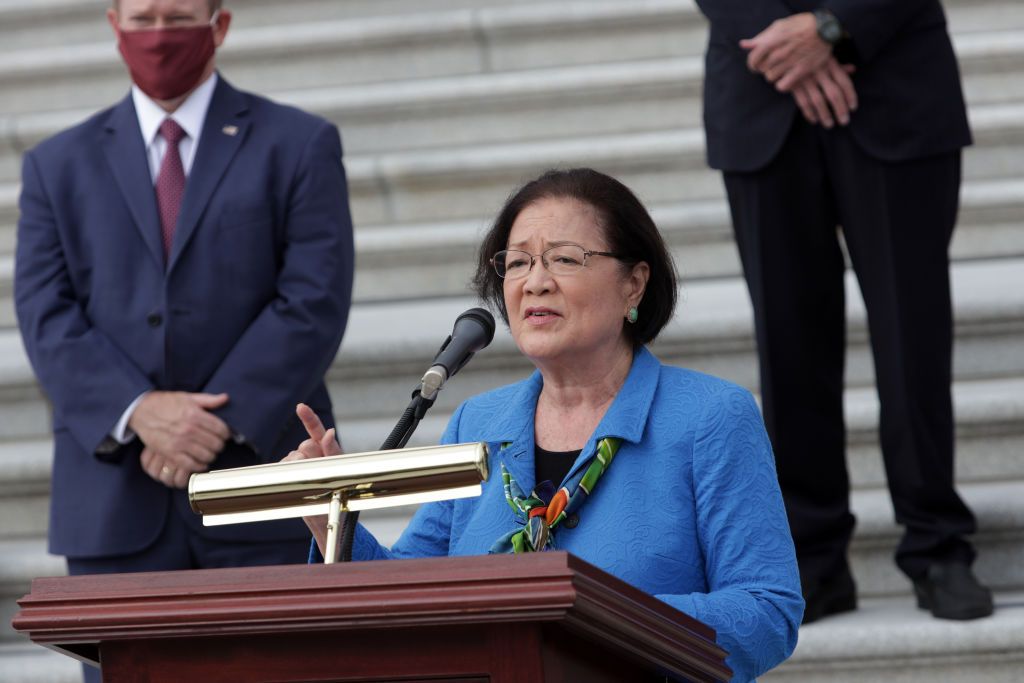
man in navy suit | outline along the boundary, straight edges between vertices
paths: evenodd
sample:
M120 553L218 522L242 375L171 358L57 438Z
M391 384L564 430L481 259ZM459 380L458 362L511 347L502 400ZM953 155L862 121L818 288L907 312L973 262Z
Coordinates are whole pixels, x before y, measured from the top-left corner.
M974 516L954 490L951 385L952 331L948 249L958 209L962 148L971 142L958 70L940 0L696 0L710 22L705 85L705 120L709 165L723 171L738 246L754 309L764 411L800 564L806 607L805 622L856 607L856 594L846 555L855 520L850 511L842 401L845 345L844 259L837 233L839 225L866 304L881 407L880 438L897 521L906 527L895 560L914 585L919 606L942 618L969 619L992 614L992 597L970 571L975 552L966 537L975 530Z
M305 562L309 534L300 520L208 528L189 509L184 490L191 473L276 461L306 437L293 411L296 403L309 403L325 421L333 418L324 376L339 347L349 310L353 273L353 239L339 133L325 120L232 88L214 69L214 51L224 40L232 16L215 0L119 0L107 13L134 82L127 98L25 154L16 257L15 294L18 318L28 356L53 407L54 453L49 550L66 556L72 574Z

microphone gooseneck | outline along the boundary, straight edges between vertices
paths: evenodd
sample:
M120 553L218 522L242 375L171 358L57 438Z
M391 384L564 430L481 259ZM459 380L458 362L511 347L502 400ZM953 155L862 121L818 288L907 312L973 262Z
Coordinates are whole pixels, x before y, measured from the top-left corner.
M431 365L412 394L412 399L395 426L378 450L390 450L403 448L447 381L466 365L476 352L486 347L493 339L495 328L494 317L483 308L473 308L459 315L454 324L452 332L442 344ZM340 562L350 561L359 512L345 513L340 536Z

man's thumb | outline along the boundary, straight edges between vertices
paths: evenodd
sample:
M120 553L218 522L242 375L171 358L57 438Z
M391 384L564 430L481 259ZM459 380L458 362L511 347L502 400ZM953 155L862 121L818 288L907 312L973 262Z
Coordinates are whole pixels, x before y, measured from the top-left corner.
M224 406L229 400L229 395L225 393L216 394L200 393L191 394L192 399L201 407L205 409L214 409Z

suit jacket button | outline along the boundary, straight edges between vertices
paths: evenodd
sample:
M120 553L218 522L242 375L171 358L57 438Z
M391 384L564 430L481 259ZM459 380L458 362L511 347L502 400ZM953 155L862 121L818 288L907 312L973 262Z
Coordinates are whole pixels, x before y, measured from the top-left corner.
M157 313L151 313L147 318L147 323L152 327L159 327L162 323L163 319L161 315Z
M578 514L574 513L566 518L564 523L567 528L575 528L579 522L579 518Z

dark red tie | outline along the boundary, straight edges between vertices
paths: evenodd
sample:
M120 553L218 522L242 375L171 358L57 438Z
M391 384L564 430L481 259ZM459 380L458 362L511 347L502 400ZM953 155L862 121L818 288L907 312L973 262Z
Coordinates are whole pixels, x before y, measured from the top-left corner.
M162 238L165 257L169 256L185 187L185 175L179 151L179 143L186 133L176 122L169 118L161 124L159 132L166 142L167 146L156 182L156 194L161 223Z

